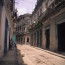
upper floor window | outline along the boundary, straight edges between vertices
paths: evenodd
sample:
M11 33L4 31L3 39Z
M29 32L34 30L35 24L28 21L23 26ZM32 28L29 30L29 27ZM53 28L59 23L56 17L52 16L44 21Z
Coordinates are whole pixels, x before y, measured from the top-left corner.
M13 0L10 0L10 10L13 11Z

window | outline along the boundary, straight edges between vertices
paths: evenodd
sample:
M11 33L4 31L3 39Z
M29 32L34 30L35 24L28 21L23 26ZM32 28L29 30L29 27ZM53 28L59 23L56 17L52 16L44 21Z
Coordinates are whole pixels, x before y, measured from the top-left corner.
M10 0L10 10L13 11L13 0Z
M27 38L27 42L29 42L29 38Z

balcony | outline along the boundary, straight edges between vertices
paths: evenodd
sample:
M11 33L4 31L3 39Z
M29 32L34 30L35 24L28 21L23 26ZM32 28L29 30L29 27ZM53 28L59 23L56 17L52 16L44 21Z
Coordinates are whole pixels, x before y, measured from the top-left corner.
M12 15L13 21L15 23L17 23L17 11L15 10Z
M61 9L65 7L65 1L63 0L61 0L55 3L56 0L49 6L48 6L46 10L42 13L41 14L38 18L38 23L44 22L46 20L50 17L54 15L60 11ZM29 30L32 30L36 25L33 23L34 24L30 25ZM54 3L54 7L53 5ZM51 6L53 7L50 7ZM37 23L37 25L38 25L38 24Z
M39 22L44 21L50 17L56 14L56 13L58 13L60 10L65 7L65 1L64 0L61 0L62 1L56 2L56 5L54 1L51 5L47 7L46 11L44 12L39 16L38 20ZM54 3L54 6L53 6ZM52 6L50 7L50 6Z
M10 4L10 10L13 11L13 5L14 7L13 3L14 4L13 0L9 0Z

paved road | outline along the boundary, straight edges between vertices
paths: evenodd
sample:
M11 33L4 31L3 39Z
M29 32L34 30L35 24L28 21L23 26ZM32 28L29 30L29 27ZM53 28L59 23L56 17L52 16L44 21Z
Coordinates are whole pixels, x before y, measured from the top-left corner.
M18 44L17 47L18 52L17 50L18 57L18 61L20 65L22 64L21 60L22 62L23 60L23 65L65 65L65 59L62 58L51 54L44 51L42 51L33 47L32 47L28 45L22 45Z

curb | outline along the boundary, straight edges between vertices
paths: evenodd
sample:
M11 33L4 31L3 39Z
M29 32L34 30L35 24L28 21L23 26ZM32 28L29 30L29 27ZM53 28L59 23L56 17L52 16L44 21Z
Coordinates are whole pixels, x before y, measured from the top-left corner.
M65 56L61 54L57 53L54 52L49 50L49 51L44 49L32 46L30 46L34 48L45 52L56 56L61 58L65 59Z

